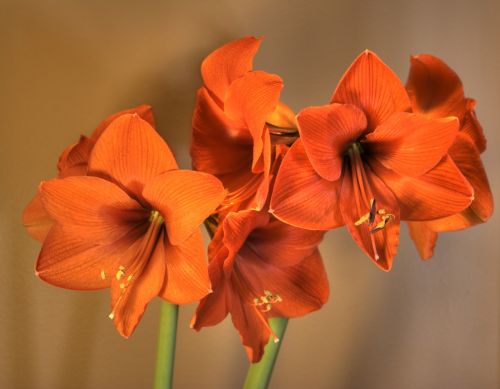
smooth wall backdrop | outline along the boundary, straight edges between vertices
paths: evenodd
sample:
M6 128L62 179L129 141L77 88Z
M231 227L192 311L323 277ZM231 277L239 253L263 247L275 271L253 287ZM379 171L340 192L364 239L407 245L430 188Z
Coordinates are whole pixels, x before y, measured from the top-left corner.
M170 143L182 167L189 168L190 122L196 88L200 85L199 64L208 53L227 41L247 35L265 37L254 67L279 74L284 80L283 100L296 109L325 103L345 69L364 48L372 49L405 80L411 54L430 53L443 57L461 76L468 96L478 99L477 112L488 138L488 149L483 157L498 204L500 189L500 80L500 4L497 0L459 1L454 0L310 1L96 1L21 1L0 1L0 270L0 388L151 388L154 368L159 301L153 301L134 335L127 341L117 335L109 318L109 291L82 293L53 288L34 277L33 265L40 246L23 231L21 213L42 179L53 178L58 154L81 133L90 133L99 121L114 112L143 103L153 104L160 133ZM329 233L321 247L331 282L331 298L322 311L290 322L271 388L422 389L499 388L499 217L495 214L489 223L467 231L440 235L435 257L430 262L421 262L404 228L393 271L386 275L370 263L342 228ZM188 326L195 305L181 308L175 380L176 388L240 388L248 364L230 320L195 334Z

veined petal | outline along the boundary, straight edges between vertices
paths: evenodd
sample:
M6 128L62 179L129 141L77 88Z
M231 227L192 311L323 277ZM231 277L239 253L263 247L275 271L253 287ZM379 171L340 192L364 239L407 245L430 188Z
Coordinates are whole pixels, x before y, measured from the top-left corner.
M222 228L221 233L223 233L222 243L227 247L232 255L236 254L241 248L246 241L250 233L258 228L263 227L269 223L270 216L267 212L248 210L244 210L237 212L231 212L226 216L222 222Z
M47 211L46 211L42 201L40 193L38 192L26 207L23 213L23 223L31 237L41 242L43 242L52 226L54 223Z
M471 99L466 99L467 101L468 110L465 112L461 127L460 132L468 135L480 153L482 153L486 150L486 146L487 142L484 134L483 129L478 120L474 111L475 101Z
M282 102L278 102L278 103L274 111L266 117L266 123L275 127L289 129L293 129L298 127L296 122L295 115L291 108Z
M453 117L438 119L431 119L419 114L403 113L397 113L375 129L375 131L366 136L366 143L362 144L369 151L369 155L374 156L386 167L404 175L417 177L429 171L444 157L452 144L458 132L459 126L458 120Z
M173 246L165 239L166 278L159 296L173 304L183 304L195 302L201 299L211 292L211 289L207 266L206 256L201 232L198 228L192 235L179 245Z
M96 143L89 162L89 174L101 176L116 183L140 200L143 187L150 179L168 170L176 169L177 165L172 153L167 145L151 125L136 114L126 114L120 116L111 123Z
M472 187L448 155L440 161L436 167L420 177L413 177L401 175L394 171L385 168L372 159L368 162L375 172L393 192L397 198L401 209L401 220L422 221L435 219L459 212L466 208L472 201L474 192Z
M240 255L245 258L254 257L268 264L281 267L293 266L302 261L313 253L322 240L325 231L315 231L307 230L291 226L273 218L267 224L261 227L254 229L247 239Z
M455 141L449 150L449 154L460 171L471 185L474 191L474 199L470 206L472 212L476 214L478 218L484 222L490 218L493 212L493 198L486 173L479 154L475 145L466 134L459 133Z
M158 295L163 285L165 279L166 255L164 244L163 232L157 239L156 245L152 253L146 253L151 256L148 258L138 258L139 261L147 261L139 275L131 274L131 279L126 278L127 274L121 279L113 278L111 284L111 302L112 312L111 316L118 331L121 335L127 338L131 335L138 323L144 313L146 307L151 300ZM138 249L141 244L140 239L135 248Z
M261 294L253 296L257 298L267 290L281 298L281 302L273 303L268 313L269 317L285 317L289 318L301 316L318 309L327 301L329 294L329 286L327 276L321 256L317 248L313 248L307 256L302 257L302 260L288 266L265 265L260 261L244 260L238 262L238 272L245 276L246 280Z
M88 162L90 154L94 145L94 142L86 136L82 135L77 143L69 146L65 149L59 158L57 166L59 173L57 178L64 178L70 176L85 175L87 171Z
M410 108L410 101L404 87L399 79L393 71L373 52L366 50L355 60L343 76L331 98L332 103L352 104L362 109L368 120L368 129L372 130L389 118L391 115L397 112L408 111Z
M198 331L200 331L202 327L213 326L221 322L228 315L227 290L227 283L223 275L222 266L222 261L211 261L208 268L210 280L212 285L213 291L201 300L191 321L190 327Z
M251 363L259 362L264 352L264 348L269 340L271 333L269 325L267 322L267 314L260 312L258 308L253 304L253 299L265 292L260 290L258 285L250 285L240 270L232 273L231 282L232 293L229 293L231 318L234 326L240 334L241 340Z
M225 100L226 93L228 88L233 81L252 70L252 65L253 59L261 43L261 39L250 37L246 37L241 39L232 41L219 48L206 57L201 66L201 70L203 81L206 86L221 102Z
M343 156L350 144L358 139L367 128L367 122L366 117L362 111L355 106L350 104L334 104L329 105L305 108L298 114L297 119L299 130L304 147L311 164L319 175L326 180L333 181L339 179L342 169Z
M420 255L421 259L425 260L429 259L433 256L438 234L429 227L427 222L408 222L410 236L414 243Z
M155 123L153 114L152 107L148 105L139 105L139 106L129 109L124 110L111 115L101 122L97 127L92 134L90 138L94 144L106 129L114 120L123 115L128 114L136 114L140 116L144 120L150 124L155 129Z
M431 55L422 54L410 58L411 65L406 87L407 86L413 101L414 110L425 113L433 117L457 116L461 120L465 111L465 102L462 82L455 72L439 58Z
M261 71L254 71L246 74L233 82L229 87L224 105L224 111L229 118L248 127L254 143L253 148L253 167L255 167L263 149L262 135L265 128L266 119L275 109L279 101L279 98L283 83L280 77Z
M344 224L339 208L340 180L332 182L324 179L314 170L307 157L301 140L299 139L293 145L284 157L274 185L269 212L282 221L297 227L315 230L326 230L338 227Z
M104 244L116 241L129 232L139 223L148 218L148 214L142 207L115 184L97 177L83 176L75 176L62 179L55 179L40 183L40 191L44 207L52 219L61 224L62 228L83 239Z
M215 177L207 173L184 170L171 170L149 180L143 191L142 195L154 209L158 210L165 220L169 240L172 245L178 245L188 238L209 215L214 211L224 198L225 192L220 181Z
M435 232L445 232L461 230L467 228L471 227L484 222L476 215L469 205L469 207L458 213L445 217L437 219L424 222L428 228Z
M223 175L244 169L251 170L253 154L253 141L248 128L238 128L236 124L227 117L209 94L206 88L200 88L197 93L197 99L192 121L193 133L191 147L191 153L194 169L217 175Z
M129 247L134 245L142 231L137 229L126 236L108 245L100 245L92 240L82 239L79 235L66 231L59 225L54 225L44 242L36 264L36 275L50 284L67 289L84 290L92 290L106 288L110 286L111 279L114 277L119 265L128 261L126 253Z
M362 194L358 184L354 182L353 167L349 165L344 168L344 173L341 179L342 183L340 198L340 209L347 227L353 239L358 245L373 261L378 267L385 271L391 270L393 258L396 254L399 241L399 227L400 221L399 206L395 196L387 186L372 172L368 166L364 166L367 181L364 190L367 191L366 196ZM361 200L365 197L376 200L377 210L383 209L388 217L387 222L382 228L376 231L376 224L372 225L365 223L359 223L363 216L370 212L370 204L366 204Z

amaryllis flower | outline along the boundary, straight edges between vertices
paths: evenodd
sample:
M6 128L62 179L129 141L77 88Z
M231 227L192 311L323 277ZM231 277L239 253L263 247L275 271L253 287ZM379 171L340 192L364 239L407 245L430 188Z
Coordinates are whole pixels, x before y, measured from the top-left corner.
M256 362L261 359L264 347L272 335L277 342L278 340L268 324L268 317L296 317L318 309L327 301L329 290L327 278L317 246L323 237L322 231L309 231L296 228L282 223L264 211L243 210L229 213L220 224L209 247L209 271L213 292L201 301L192 320L192 327L199 331L202 327L216 325L230 313L234 325L239 332L250 361Z
M460 130L449 151L450 156L474 189L474 199L469 207L454 215L427 222L409 222L410 233L423 259L427 259L432 256L438 232L460 230L487 221L493 212L493 200L487 177L479 155L486 149L486 140L481 126L474 111L475 101L469 98L465 98L462 82L456 73L440 59L431 55L419 55L411 58L411 66L407 86L408 91L411 98L413 111L424 114L429 117L435 118L452 115L457 117L460 122Z
M195 302L210 292L210 286L199 224L217 207L224 196L223 186L216 178L205 173L179 170L170 149L150 125L137 114L126 114L118 117L106 128L93 147L88 164L87 175L73 176L41 182L40 193L44 208L55 222L44 241L36 266L37 275L48 283L68 289L85 290L111 288L111 317L120 334L127 337L132 333L150 300L157 296L175 304Z
M400 220L430 220L460 212L472 202L473 190L447 153L458 133L458 118L452 117L435 119L410 112L410 101L404 87L394 73L374 53L366 51L357 58L343 77L332 96L331 104L303 109L297 117L300 137L285 157L278 175L271 201L271 212L278 218L295 226L311 229L331 229L345 224L355 241L381 269L389 270L398 245Z
M251 37L247 37L227 44L214 51L203 61L201 69L204 86L198 90L195 110L193 116L193 132L191 148L194 169L216 175L229 191L223 206L229 206L251 198L254 209L261 209L266 201L269 185L269 171L273 154L271 137L283 142L287 141L289 135L296 134L294 115L288 107L278 101L283 84L281 77L261 71L252 71L252 60L262 40Z
M103 120L89 137L82 135L77 143L67 146L60 156L57 164L58 178L62 178L71 176L86 175L88 166L88 162L90 155L95 143L110 123L119 116L128 113L136 113L151 124L154 128L154 120L151 107L148 105L141 105L141 106L116 113ZM24 210L23 217L24 224L29 234L36 239L43 242L53 224L52 220L44 207L39 193L37 193Z

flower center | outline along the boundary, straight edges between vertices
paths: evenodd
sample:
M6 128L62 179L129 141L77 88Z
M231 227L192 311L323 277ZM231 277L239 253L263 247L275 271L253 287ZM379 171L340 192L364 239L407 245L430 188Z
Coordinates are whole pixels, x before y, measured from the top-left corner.
M374 234L379 231L383 230L390 221L394 219L394 215L383 208L377 209L377 201L371 189L367 176L364 163L361 157L363 150L360 142L354 142L349 147L346 154L349 159L351 170L351 177L353 185L354 199L358 216L359 217L354 224L359 227L368 226L371 244L374 254L375 260L379 260Z
M152 210L149 217L149 225L144 235L140 238L141 240L134 254L126 267L122 264L118 266L115 276L116 281L119 282L119 287L121 291L120 295L113 306L113 309L109 316L110 320L114 318L117 309L121 303L127 291L134 280L138 279L148 263L156 247L157 242L161 235L161 231L164 223L164 219L158 211ZM101 278L105 279L105 272L101 270Z

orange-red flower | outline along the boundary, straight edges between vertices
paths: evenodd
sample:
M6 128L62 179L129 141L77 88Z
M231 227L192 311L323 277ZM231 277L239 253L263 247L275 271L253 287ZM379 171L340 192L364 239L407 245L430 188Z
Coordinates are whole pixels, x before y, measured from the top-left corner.
M486 143L482 128L478 121L474 110L475 106L475 100L465 97L462 82L456 73L439 58L429 55L419 55L411 58L411 66L407 86L411 99L413 111L424 114L429 117L436 118L447 116L456 116L460 122L460 130L454 142L449 150L449 154L460 170L474 188L474 199L470 206L460 212L450 216L427 222L409 222L410 233L423 259L427 259L432 256L438 232L460 230L487 221L493 212L493 199L486 174L479 154L485 151Z
M132 333L150 300L157 296L175 304L194 302L209 293L210 286L199 224L217 207L224 196L223 187L216 178L205 173L179 170L170 149L150 125L137 114L124 114L113 120L93 145L85 175L79 175L42 182L39 190L43 206L54 223L44 241L36 266L37 276L55 286L80 290L111 288L111 316L120 334L127 337Z
M453 117L436 119L410 112L410 101L403 85L394 73L374 53L366 51L357 58L342 78L333 95L329 105L303 109L297 118L301 139L295 143L285 157L277 178L271 201L272 213L281 220L299 227L311 229L329 229L346 224L354 240L381 269L389 270L398 245L400 220L430 220L460 212L472 202L473 190L447 153L458 133L458 120Z
M198 90L196 104L192 122L193 130L191 149L194 169L212 174L218 177L229 191L223 205L227 207L250 199L252 208L260 209L264 206L269 188L271 160L273 155L272 138L274 133L282 142L289 132L295 133L294 115L288 107L278 101L283 84L281 77L261 71L252 71L252 60L262 40L248 37L227 44L214 51L203 61L201 69L204 86Z
M268 324L268 317L296 317L318 309L327 301L329 291L327 278L317 246L322 238L324 232L303 230L285 224L274 218L266 211L243 210L238 212L230 212L221 223L209 247L209 272L214 292L201 301L192 322L192 327L199 331L202 327L216 325L230 313L234 325L239 332L250 361L257 362L262 358L264 347L273 333Z
M66 147L60 156L57 164L58 178L63 178L73 176L86 175L87 171L89 157L95 143L107 127L113 120L122 115L128 113L136 113L149 123L154 127L155 125L151 107L148 105L141 105L141 106L116 113L110 116L101 122L90 136L81 135L79 141ZM53 221L48 214L44 207L39 193L37 193L25 209L23 216L23 222L29 234L36 239L43 242L53 224Z

